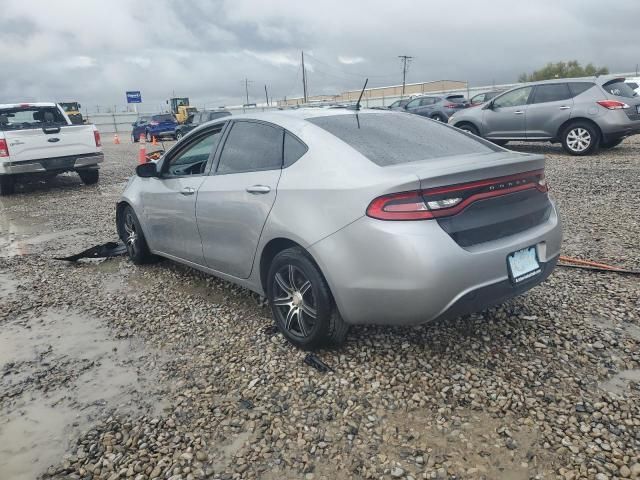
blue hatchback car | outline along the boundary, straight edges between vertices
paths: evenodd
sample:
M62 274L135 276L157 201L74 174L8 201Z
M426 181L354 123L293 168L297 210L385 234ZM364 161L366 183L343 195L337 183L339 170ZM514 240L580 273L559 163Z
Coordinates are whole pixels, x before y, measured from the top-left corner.
M175 138L175 130L178 124L173 115L168 113L163 114L158 114L150 116L141 116L137 121L132 124L133 128L131 134L132 140L134 143L139 141L140 134L145 135L147 142L151 142L154 136L155 138L168 137Z

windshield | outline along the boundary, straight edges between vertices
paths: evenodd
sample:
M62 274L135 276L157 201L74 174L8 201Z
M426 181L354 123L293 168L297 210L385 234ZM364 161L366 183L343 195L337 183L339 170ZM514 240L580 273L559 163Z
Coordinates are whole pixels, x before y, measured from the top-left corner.
M57 107L42 107L28 106L14 108L0 109L0 130L4 131L15 130L24 130L41 128L45 126L67 126L67 121Z
M76 102L64 102L59 104L65 112L78 111L79 111L79 104Z
M358 151L370 160L380 166L384 166L463 154L486 154L497 150L485 143L441 123L416 115L389 112L385 114L362 114L327 116L306 119L310 122L326 130Z

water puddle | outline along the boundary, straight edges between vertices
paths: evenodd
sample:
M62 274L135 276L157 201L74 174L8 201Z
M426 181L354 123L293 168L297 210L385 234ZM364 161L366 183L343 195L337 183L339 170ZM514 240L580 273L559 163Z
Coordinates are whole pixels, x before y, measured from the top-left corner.
M108 329L97 319L72 312L47 310L36 318L9 322L3 325L0 331L0 456L0 479L20 480L34 479L50 465L58 462L71 441L98 419L115 409L120 413L150 412L155 415L161 411L162 404L159 399L157 383L152 372L156 370L156 358L141 345L125 340L113 340Z
M632 382L636 384L636 389L640 391L640 369L633 369L629 370L624 370L603 382L598 385L600 389L613 393L620 396L629 391L629 387Z

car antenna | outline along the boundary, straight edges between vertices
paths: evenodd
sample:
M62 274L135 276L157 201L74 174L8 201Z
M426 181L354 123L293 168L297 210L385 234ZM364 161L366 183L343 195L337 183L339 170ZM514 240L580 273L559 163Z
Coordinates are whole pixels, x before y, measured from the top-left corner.
M365 90L368 82L368 77L365 81L363 88L361 91L360 95L356 104L353 106L348 107L348 108L353 109L357 111L360 110L360 103Z

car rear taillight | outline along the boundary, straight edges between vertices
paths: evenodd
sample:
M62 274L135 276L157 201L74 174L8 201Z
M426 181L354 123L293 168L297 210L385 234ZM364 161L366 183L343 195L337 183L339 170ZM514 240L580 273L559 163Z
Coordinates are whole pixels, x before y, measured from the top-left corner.
M96 146L97 147L101 147L101 138L100 134L98 130L94 130L94 138Z
M610 110L623 109L631 108L626 103L615 100L602 100L596 102L601 106Z
M514 175L448 186L384 195L373 200L368 207L366 213L370 217L382 220L424 220L456 215L476 201L508 194L530 189L536 189L543 193L549 191L543 169Z
M9 152L7 143L5 139L0 139L0 157L7 157L9 156Z

